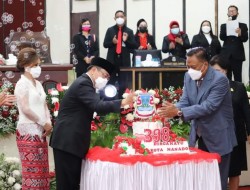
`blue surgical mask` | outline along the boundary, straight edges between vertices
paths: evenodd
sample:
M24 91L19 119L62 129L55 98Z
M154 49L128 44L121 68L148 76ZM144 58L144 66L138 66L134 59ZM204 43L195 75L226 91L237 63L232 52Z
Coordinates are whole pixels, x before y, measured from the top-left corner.
M180 31L180 29L178 28L172 28L171 31L172 34L177 35Z

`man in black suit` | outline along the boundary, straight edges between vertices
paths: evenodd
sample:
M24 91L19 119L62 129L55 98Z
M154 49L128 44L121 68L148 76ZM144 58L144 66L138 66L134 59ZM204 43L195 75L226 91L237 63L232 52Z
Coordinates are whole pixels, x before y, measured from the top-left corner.
M113 26L107 29L103 44L104 48L108 48L107 59L109 61L114 64L115 64L116 68L116 72L111 77L111 81L109 82L113 84L117 81L119 84L119 95L121 95L125 89L126 78L119 76L120 72L119 71L120 67L130 67L131 65L130 53L133 53L133 50L137 48L137 44L135 40L133 30L132 30L126 26L126 17L124 12L120 10L116 11L115 16L116 25ZM120 30L121 37L119 40L119 31Z
M245 54L243 44L244 41L245 43L248 39L248 29L247 25L243 23L239 23L239 27L234 31L236 32L238 36L227 36L226 25L228 24L222 24L220 30L220 38L223 42L224 40L223 46L221 50L221 55L227 58L228 62L228 68L227 75L230 80L232 80L232 72L234 76L234 80L237 81L242 82L242 64L244 60L245 62ZM234 5L230 5L228 9L228 16L230 20L236 20L239 13L238 12L238 8Z
M64 97L61 103L58 117L51 136L50 145L53 149L55 165L57 190L74 190L79 189L81 170L82 159L84 159L88 151L90 145L91 127L91 123L94 111L101 113L120 112L120 108L125 105L131 104L133 101L133 94L131 94L126 98L122 100L105 101L101 100L99 95L96 93L96 89L100 89L104 87L115 68L113 64L102 58L93 58L86 74L85 72L73 82Z

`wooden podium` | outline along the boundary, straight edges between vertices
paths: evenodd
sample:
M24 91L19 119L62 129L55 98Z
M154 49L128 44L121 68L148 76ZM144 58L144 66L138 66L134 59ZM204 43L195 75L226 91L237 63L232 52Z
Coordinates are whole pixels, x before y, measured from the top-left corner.
M133 90L144 88L144 89L157 88L161 90L170 86L178 87L182 87L183 85L184 75L188 68L184 67L129 67L127 68L120 68L120 74L122 78L125 82L127 87Z
M61 82L63 86L68 84L68 71L72 69L74 65L70 64L43 64L41 65L42 71L41 76L36 80L39 80L42 84L45 83L47 81L53 81L57 83ZM0 79L1 81L4 77L8 79L10 82L15 83L19 80L21 74L19 70L15 67L17 66L9 66L3 65L5 66L0 66L0 70L2 74L1 76L0 74ZM11 71L14 73L14 77L12 78L8 78L4 75L7 71Z

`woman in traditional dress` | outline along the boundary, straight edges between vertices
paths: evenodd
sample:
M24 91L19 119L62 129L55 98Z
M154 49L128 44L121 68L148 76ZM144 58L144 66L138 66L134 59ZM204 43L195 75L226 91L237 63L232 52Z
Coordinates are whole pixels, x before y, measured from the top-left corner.
M40 82L35 79L41 75L40 59L36 52L33 48L24 48L19 52L17 64L17 68L22 72L24 72L15 87L15 95L17 100L17 104L19 112L19 120L17 125L16 136L17 144L22 165L22 190L37 189L49 190L49 175L48 152L48 145L45 137L51 133L52 128L49 111L46 102L46 95Z

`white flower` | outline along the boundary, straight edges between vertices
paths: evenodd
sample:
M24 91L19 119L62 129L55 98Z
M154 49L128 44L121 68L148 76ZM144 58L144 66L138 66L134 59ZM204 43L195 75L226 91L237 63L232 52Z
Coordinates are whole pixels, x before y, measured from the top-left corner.
M55 97L52 97L51 99L53 104L60 101L59 100L59 99Z
M133 114L129 113L126 115L126 120L131 121L135 120L134 119L134 118Z
M14 157L6 157L5 160L6 162L11 163L19 163L20 161L18 158Z
M63 91L64 90L68 90L69 86L62 86Z
M58 111L54 111L53 115L56 117L58 116Z
M125 93L121 96L125 99L129 94L128 93Z
M134 102L133 107L136 108L137 108L137 104L138 103Z
M247 91L248 98L250 98L250 92Z
M160 101L160 99L158 98L154 98L154 104L158 104Z
M59 93L56 89L52 89L50 94L53 96L55 96L59 95Z
M134 102L138 99L137 98L135 95L133 98L133 102Z
M7 181L7 182L9 185L13 185L15 182L15 178L14 178L10 176Z
M125 105L124 108L125 110L129 108L130 106L129 105Z
M0 170L0 177L4 177L5 176L4 171Z
M141 94L143 92L140 90L136 90L135 93L137 95Z
M20 176L20 171L18 170L14 170L12 173L14 177L16 177Z
M97 115L97 112L94 112L93 114L93 118L94 120Z
M21 189L21 185L18 183L17 183L13 186L14 190L20 190Z
M157 93L155 91L151 89L151 90L148 91L149 94L154 95Z

